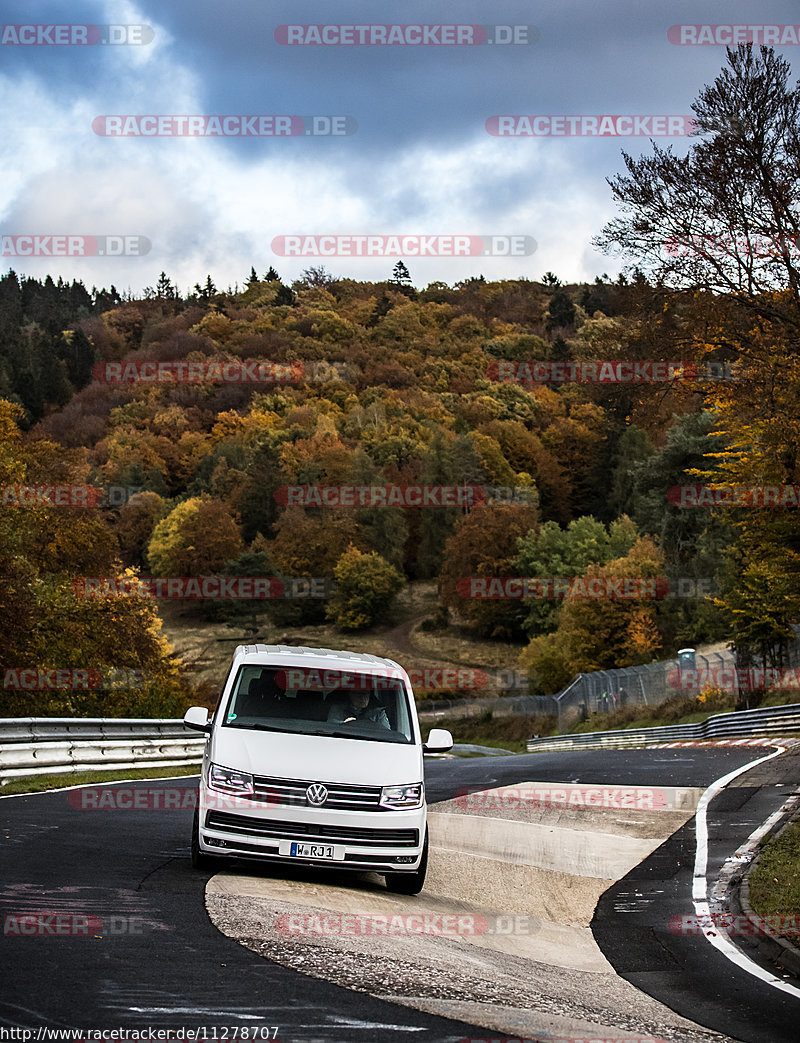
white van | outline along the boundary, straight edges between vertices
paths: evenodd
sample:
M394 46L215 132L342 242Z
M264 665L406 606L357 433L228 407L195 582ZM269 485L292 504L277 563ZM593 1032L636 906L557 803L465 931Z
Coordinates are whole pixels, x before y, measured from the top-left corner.
M341 651L258 644L238 646L218 705L211 721L204 707L191 707L184 716L186 726L208 733L192 837L192 857L195 867L209 868L219 856L244 857L382 873L390 890L413 895L421 891L426 873L428 843L423 775L423 753L442 753L452 748L452 736L444 729L432 729L426 744L422 742L410 680L405 670L389 659Z

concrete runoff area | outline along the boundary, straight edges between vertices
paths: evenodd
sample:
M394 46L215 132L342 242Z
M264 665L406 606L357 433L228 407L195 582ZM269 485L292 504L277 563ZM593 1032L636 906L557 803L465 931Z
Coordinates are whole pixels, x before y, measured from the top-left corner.
M416 897L391 894L378 874L325 873L289 866L253 867L241 861L232 872L219 872L207 882L206 905L212 921L221 931L266 958L311 975L397 1003L465 1021L511 1037L605 1038L632 1035L684 1041L728 1039L685 1019L616 975L594 940L589 924L601 893L650 854L692 816L702 789L662 788L660 807L594 806L580 799L577 806L547 806L547 800L520 800L536 789L555 791L552 783L516 783L516 798L509 799L509 786L435 804L429 810L430 858L425 890Z

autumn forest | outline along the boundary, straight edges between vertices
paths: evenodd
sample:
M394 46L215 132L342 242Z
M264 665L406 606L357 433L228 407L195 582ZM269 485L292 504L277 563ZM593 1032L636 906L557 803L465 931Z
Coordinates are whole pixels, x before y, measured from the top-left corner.
M160 629L158 601L136 582L151 577L272 577L285 593L264 604L271 619L288 630L326 619L342 634L387 624L403 585L426 579L437 583L440 607L431 625L456 625L477 638L515 643L533 693L553 694L579 672L669 658L682 645L722 641L778 661L800 618L800 542L797 495L800 484L800 284L797 249L783 238L792 204L764 191L749 200L730 191L732 155L744 184L767 183L777 161L751 153L746 125L724 139L709 96L696 109L705 138L685 163L665 152L628 163L629 174L610 183L627 216L603 235L640 261L620 277L564 285L555 274L492 282L479 275L451 286L437 281L417 289L421 273L389 260L385 282L364 282L314 266L289 283L273 267L243 273L243 285L218 291L211 277L182 294L166 273L140 295L6 272L0 283L0 663L8 667L139 670L147 685L104 695L103 713L170 716L183 712L187 682ZM469 578L636 580L641 597L470 597ZM5 715L98 712L92 694L5 692ZM258 362L264 379L143 379L167 362L175 373L201 372L203 364ZM369 501L340 491L377 488L473 489L469 496ZM248 599L197 599L196 610L211 619L236 619ZM21 496L22 489L70 486L95 490L87 500ZM656 187L667 183L687 193L666 216L656 214ZM126 580L125 595L88 595L85 577ZM742 53L727 75L753 87L756 58ZM747 251L738 238L723 257L720 224L751 233L761 220ZM301 578L315 584L315 596L291 596ZM703 176L705 204L691 203ZM769 229L777 248L763 252Z

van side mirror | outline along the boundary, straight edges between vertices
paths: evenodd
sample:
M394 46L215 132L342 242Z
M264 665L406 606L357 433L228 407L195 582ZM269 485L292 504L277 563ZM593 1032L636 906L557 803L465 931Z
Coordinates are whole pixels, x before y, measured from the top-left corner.
M451 733L445 729L435 728L430 731L427 741L423 746L423 753L444 753L449 751L453 746L453 739Z
M210 733L212 726L208 719L208 709L204 707L195 706L188 709L185 714L183 720L185 726L206 733Z

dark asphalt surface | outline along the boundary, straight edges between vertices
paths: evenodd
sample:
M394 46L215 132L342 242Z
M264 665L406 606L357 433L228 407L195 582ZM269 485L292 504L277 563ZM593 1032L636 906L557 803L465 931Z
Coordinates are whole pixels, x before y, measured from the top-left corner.
M56 913L94 917L88 935L22 937L7 933L0 937L0 1026L90 1029L209 1028L209 1032L248 1028L250 1035L277 1026L280 1040L313 1041L393 1040L446 1041L490 1038L488 1030L429 1015L355 993L267 962L218 932L209 922L202 900L206 875L192 871L188 855L191 810L83 810L75 790L0 799L0 893L5 931L11 915ZM449 799L465 787L486 787L525 781L701 786L762 754L753 749L685 749L644 751L588 751L426 762L428 802ZM676 948L646 949L648 960L631 965L627 931L640 937L642 925L631 916L618 917L610 891L597 911L596 937L620 974L693 1019L709 1024L698 1004L708 1002L711 1020L730 1016L747 1029L733 1034L746 1040L798 1038L781 1034L788 1005L776 994L749 1007L758 983L738 981L733 992L715 951L702 940L672 939ZM693 831L691 823L649 860L667 883L668 908L684 912L689 883L684 877ZM774 789L747 798L748 816L733 817L744 836L784 798ZM712 818L715 857L721 859L733 850L731 816ZM109 789L171 789L193 785L189 779L111 785ZM618 885L621 893L633 882L628 877Z
M691 897L696 843L695 822L693 818L648 858L602 895L591 926L596 940L618 974L687 1018L748 1043L776 1043L800 1040L800 1001L765 983L734 965L700 935L679 933L673 917L694 915ZM714 881L727 858L798 788L800 754L789 753L740 776L711 802L708 812L709 850L707 879ZM794 981L784 972L769 965L758 951L749 946L746 935L732 938L750 958L786 981Z

